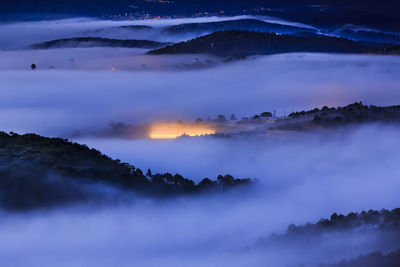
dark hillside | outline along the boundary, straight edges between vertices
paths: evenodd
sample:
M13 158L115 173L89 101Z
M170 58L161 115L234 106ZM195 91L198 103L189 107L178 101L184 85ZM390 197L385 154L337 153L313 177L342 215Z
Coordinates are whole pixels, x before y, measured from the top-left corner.
M83 145L59 138L48 138L32 134L20 135L13 133L0 132L0 207L7 209L23 209L40 208L60 204L78 202L90 196L82 185L97 185L101 184L152 196L175 196L183 194L190 194L208 191L217 192L224 191L234 187L251 183L251 179L236 179L229 175L219 176L214 182L207 178L197 185L191 180L185 178L178 174L152 174L149 169L146 175L139 169L129 164L114 160L96 150Z
M353 41L347 39L323 36L303 36L279 35L272 33L266 33L247 31L239 31L234 30L230 31L220 31L185 42L180 43L155 50L149 52L149 54L159 55L160 54L209 54L224 57L240 57L252 55L260 55L295 52L319 52L342 53L364 53L371 50Z

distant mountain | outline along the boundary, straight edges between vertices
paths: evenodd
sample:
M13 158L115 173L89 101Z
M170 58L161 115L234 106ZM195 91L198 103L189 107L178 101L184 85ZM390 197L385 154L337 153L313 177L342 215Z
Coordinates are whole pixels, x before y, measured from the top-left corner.
M96 37L79 37L75 38L70 38L60 39L38 43L31 45L30 48L37 49L63 48L88 47L115 47L138 48L147 48L152 49L162 47L167 45L170 43L163 43L154 41L144 40L128 40L112 39Z
M191 180L185 178L178 174L172 175L168 173L162 174L153 174L149 169L146 175L139 169L126 163L122 163L118 160L114 160L96 150L83 145L59 138L48 138L32 134L20 135L13 133L0 132L0 209L15 210L26 210L50 207L65 204L78 203L91 198L106 198L102 191L95 188L107 188L111 190L134 192L151 196L178 196L184 194L191 194L203 192L219 192L243 185L251 184L251 179L236 179L229 175L220 176L214 181L207 178L196 184Z
M213 22L195 23L191 23L175 25L166 27L163 30L164 33L173 34L198 33L198 34L211 33L216 31L237 30L251 31L270 32L288 33L303 32L315 32L315 30L308 28L292 26L285 25L273 23L269 23L261 20L253 19L240 19L236 20L232 20Z
M225 57L239 57L251 55L261 55L281 53L300 52L321 52L344 53L363 53L371 50L353 41L347 39L324 36L303 36L281 35L270 33L266 33L246 31L220 31L185 42L183 42L148 52L150 54L156 55L163 54L208 54Z
M80 16L100 16L104 14L147 13L154 15L190 16L196 13L217 12L223 11L224 15L241 14L258 14L279 17L316 26L329 27L335 27L339 25L351 24L368 26L378 28L400 31L400 2L396 0L387 0L383 1L377 0L322 0L318 1L312 0L185 0L163 1L123 0L112 1L104 0L2 0L0 7L1 20L17 20L16 14L20 14L19 19L26 17L35 18L56 16L62 14Z

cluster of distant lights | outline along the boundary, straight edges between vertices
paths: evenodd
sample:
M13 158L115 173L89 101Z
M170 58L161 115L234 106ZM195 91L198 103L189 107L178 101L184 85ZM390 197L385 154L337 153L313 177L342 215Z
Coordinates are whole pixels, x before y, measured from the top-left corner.
M161 19L182 18L187 16L179 15L157 16L152 16L151 14L147 13L126 13L122 14L118 14L104 15L101 17L104 18L115 20L157 20ZM208 11L196 13L190 17L198 17L215 16L222 15L226 14L226 11L220 10L221 11L209 12ZM273 10L269 8L259 7L260 8L245 9L241 10L242 13L257 12L268 12ZM173 1L163 1L159 2L158 0L154 2L169 4L173 3Z

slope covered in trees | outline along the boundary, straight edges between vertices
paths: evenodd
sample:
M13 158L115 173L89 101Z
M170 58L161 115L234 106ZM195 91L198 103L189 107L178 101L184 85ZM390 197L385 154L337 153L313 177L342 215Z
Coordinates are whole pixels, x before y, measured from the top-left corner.
M308 128L306 127L315 125L328 127L329 126L340 126L358 123L370 123L375 122L392 123L396 123L400 122L400 106L395 106L381 107L370 105L371 106L365 105L361 102L357 102L344 107L330 108L325 106L321 109L316 108L312 110L307 111L293 112L288 115L289 119L280 120L279 124L283 125L286 123L287 125L294 124L298 124L300 128Z
M121 189L150 195L171 196L209 191L223 191L238 186L251 184L251 179L236 179L229 175L219 176L215 181L205 178L198 184L178 174L152 174L150 170L145 174L139 169L129 164L114 160L96 150L83 145L59 138L47 138L32 134L20 135L13 133L0 132L0 207L7 209L27 209L36 208L80 201L91 196L84 185L106 185Z
M362 255L352 260L333 261L334 263L328 263L330 259L324 259L317 267L368 267L397 266L400 262L400 255L397 249L400 248L400 208L390 210L383 209L379 211L374 210L364 211L360 213L350 213L346 215L333 213L330 218L322 219L316 223L309 223L297 226L293 224L289 226L284 234L273 234L258 241L254 248L258 248L263 250L276 249L280 249L286 251L302 251L306 256L308 253L315 255L323 251L334 252L344 254L346 249L357 251L361 251L374 252L370 254L366 255ZM381 252L376 252L383 249L395 252L383 256ZM314 265L305 265L308 266L316 266Z
M303 36L279 35L272 33L267 33L247 31L241 31L233 30L231 31L219 31L211 34L196 38L192 40L172 45L159 49L150 51L149 54L159 55L162 54L208 54L225 57L240 57L252 55L260 55L295 52L320 52L343 53L364 53L372 50L363 46L353 41L347 39L324 36Z
M395 233L398 237L400 234L400 208L390 210L382 209L381 211L371 210L358 213L353 212L346 215L333 213L329 218L322 219L316 223L309 223L297 226L293 224L288 226L286 233L279 235L274 234L260 240L258 245L265 246L278 243L292 242L296 240L300 242L307 242L312 238L316 239L320 238L324 238L329 234L334 234L338 232L367 233L368 231L381 232L388 232ZM398 245L400 246L400 241Z

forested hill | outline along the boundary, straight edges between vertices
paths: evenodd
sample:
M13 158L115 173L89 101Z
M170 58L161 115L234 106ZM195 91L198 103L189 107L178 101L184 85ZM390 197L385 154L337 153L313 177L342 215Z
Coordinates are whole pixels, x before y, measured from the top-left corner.
M91 185L104 185L150 195L165 196L175 196L185 194L190 194L208 191L218 192L242 185L252 184L250 179L236 179L229 175L219 176L214 182L207 178L196 184L191 180L185 178L178 174L172 175L168 173L162 174L152 174L149 169L145 175L142 170L126 163L122 163L84 145L71 142L65 139L57 138L48 138L33 134L20 135L13 133L0 132L0 208L9 209L31 209L77 202L90 197L85 188Z
M308 36L277 35L273 33L267 33L248 31L241 31L234 30L230 31L219 31L211 34L196 38L192 40L165 47L160 49L150 51L149 54L159 55L160 54L209 54L224 57L236 57L254 55L260 55L295 52L324 52L347 53L365 53L373 50L355 42L347 39L324 36L315 36L317 35Z
M400 236L400 208L396 209L390 210L383 209L379 211L375 210L363 211L359 213L353 212L346 215L334 213L328 218L321 219L316 223L309 223L297 226L293 224L288 226L286 233L280 235L274 234L265 238L261 238L258 242L257 246L271 246L271 244L296 242L305 243L311 239L320 240L330 235L334 236L340 233L354 234L358 232L365 234L371 234L372 232L391 233L393 238ZM400 248L400 240L396 243Z
M385 251L395 251L387 255L383 255L379 252L375 252L367 255L362 255L352 260L345 260L334 263L327 263L323 260L324 264L319 264L318 267L387 267L400 266L400 224L400 208L390 210L383 209L379 211L375 210L363 211L359 213L353 212L346 215L334 213L328 218L322 219L316 223L308 223L304 225L297 226L293 224L288 227L286 233L278 235L274 234L264 238L260 238L254 246L265 251L272 248L278 248L285 250L297 249L300 247L304 249L304 254L315 253L321 248L328 248L334 251L334 246L338 246L342 249L360 247L364 246L368 249L373 249L369 252L380 251L383 247ZM314 265L304 265L309 266L317 267Z
M365 105L361 102L355 102L355 103L342 107L336 107L338 108L324 106L324 107L320 109L316 108L312 110L307 111L293 112L288 115L288 119L281 119L278 124L281 127L288 127L304 128L317 126L322 127L334 127L364 123L400 123L400 106L394 106L380 107L372 105Z

